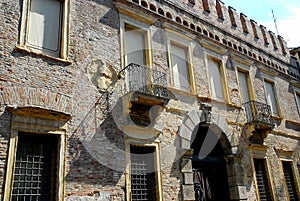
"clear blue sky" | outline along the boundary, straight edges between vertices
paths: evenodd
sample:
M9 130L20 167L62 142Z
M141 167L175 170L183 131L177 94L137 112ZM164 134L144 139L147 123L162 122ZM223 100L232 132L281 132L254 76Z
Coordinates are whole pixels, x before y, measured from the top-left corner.
M226 6L231 6L235 8L239 13L241 12L245 14L250 19L255 20L258 24L262 24L270 30L277 34L275 27L274 20L272 14L272 9L273 9L277 24L279 35L283 36L287 42L289 47L296 47L300 46L300 0L222 0Z

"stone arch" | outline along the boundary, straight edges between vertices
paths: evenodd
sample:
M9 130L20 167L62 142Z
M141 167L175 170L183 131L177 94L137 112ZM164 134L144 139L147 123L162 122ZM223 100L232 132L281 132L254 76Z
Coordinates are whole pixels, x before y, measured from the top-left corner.
M60 112L67 114L71 114L73 107L73 102L71 97L66 95L54 92L44 89L40 88L36 88L24 86L14 86L12 87L4 87L0 94L0 102L8 106L13 107L33 107Z
M222 135L220 135L220 139L223 146L230 146L230 145L226 136L225 135L227 132L227 123L224 117L220 115L213 112L211 114L211 122L207 122L205 114L206 113L202 110L191 110L187 115L183 122L182 126L181 126L179 131L179 135L181 139L181 149L185 150L189 150L190 148L191 143L194 139L196 134L197 134L197 129L194 128L196 128L200 125L204 125L209 126L209 130L210 129L216 133L222 133Z

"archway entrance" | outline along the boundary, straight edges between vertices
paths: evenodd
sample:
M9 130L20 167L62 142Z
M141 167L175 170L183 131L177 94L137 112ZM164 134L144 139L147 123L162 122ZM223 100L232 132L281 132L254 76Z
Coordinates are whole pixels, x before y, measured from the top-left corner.
M207 134L212 135L217 135L213 132L208 132L209 127L199 125L197 133L190 147L193 149L192 163L194 178L195 200L198 201L230 201L229 190L227 172L226 166L226 162L224 158L225 155L223 147L220 140L217 140L217 143L209 143L206 139ZM211 151L203 155L203 150L207 149Z

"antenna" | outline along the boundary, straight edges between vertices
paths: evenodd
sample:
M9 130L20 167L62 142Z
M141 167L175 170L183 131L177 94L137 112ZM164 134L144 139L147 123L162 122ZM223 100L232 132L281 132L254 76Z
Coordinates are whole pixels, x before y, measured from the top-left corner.
M275 16L272 8L272 13L275 26L277 34L278 36L279 34L278 29Z

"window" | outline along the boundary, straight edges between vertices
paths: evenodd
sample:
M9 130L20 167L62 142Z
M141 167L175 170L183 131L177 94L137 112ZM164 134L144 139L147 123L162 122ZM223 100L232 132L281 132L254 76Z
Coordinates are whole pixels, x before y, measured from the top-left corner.
M20 45L26 46L26 48L38 53L42 53L51 56L55 57L66 58L66 35L67 29L66 25L67 5L67 0L63 1L57 0L25 0L23 5L22 24L20 43Z
M132 63L137 64L144 66L146 65L145 43L145 34L146 33L141 30L127 24L125 26L125 66L126 66Z
M282 163L284 175L285 180L288 194L289 196L289 200L292 201L298 201L299 199L298 193L297 192L297 188L296 181L294 177L292 165L292 162L290 161L282 161Z
M173 83L174 87L187 91L191 91L190 84L190 79L187 55L187 50L181 47L171 44L171 65L172 69Z
M37 201L52 200L62 201L64 198L65 162L65 143L66 124L69 120L69 116L51 111L51 113L46 110L37 108L16 108L18 109L10 110L12 112L11 131L9 144L4 191L4 200L33 200ZM23 116L25 110L28 116ZM39 115L44 118L35 117Z
M35 201L44 200L56 200L57 171L58 140L57 135L40 135L36 136L32 134L26 133L20 133L18 137L18 142L17 149L14 172L12 194L12 200L37 200Z
M273 83L269 81L266 80L264 81L265 85L266 97L268 105L270 105L272 114L276 116L279 116L278 105L276 98L275 90L274 87L274 83Z
M298 91L297 90L295 94L296 100L296 104L297 104L299 115L300 113L300 92Z
M208 64L209 70L208 68L209 73L211 90L211 96L216 99L223 100L225 100L224 94L223 83L220 66L220 63L212 59L208 59Z
M240 88L242 100L242 103L246 103L246 102L250 101L251 98L250 97L249 89L248 78L248 74L244 72L238 71L238 77Z
M257 190L259 195L260 201L271 201L273 200L272 196L270 183L267 172L267 165L265 159L254 159L254 164L256 176Z
M157 181L157 177L156 173L157 173L155 162L155 146L140 146L130 145L130 169L131 191L131 201L140 201L149 200L154 201L159 199L157 194L158 188Z

